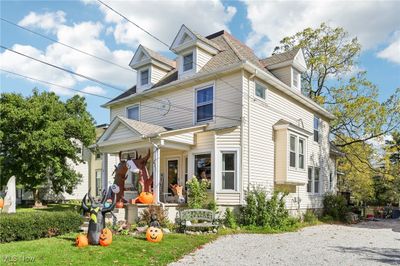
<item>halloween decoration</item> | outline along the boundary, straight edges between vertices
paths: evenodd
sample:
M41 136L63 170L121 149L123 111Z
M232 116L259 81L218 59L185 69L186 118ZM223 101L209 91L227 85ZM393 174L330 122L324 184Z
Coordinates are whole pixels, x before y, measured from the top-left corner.
M106 228L104 228L101 233L99 242L101 246L109 246L112 242L112 233L110 229Z
M170 184L170 187L174 194L178 199L177 200L178 203L183 203L185 202L185 198L183 196L183 186L176 184L174 185Z
M124 203L121 201L120 201L116 203L116 208L124 208Z
M117 167L116 165L114 171L115 175L114 180L114 184L118 186L119 187L119 191L115 194L117 195L116 198L117 202L121 201L126 202L126 201L123 197L123 196L125 189L125 181L127 177L126 174L128 170L127 164L126 161L122 161L121 158L121 153L123 152L120 152L119 154L120 160L120 162Z
M155 227L149 227L146 232L146 237L147 241L156 243L161 241L163 237L163 233L161 228Z
M4 200L3 207L3 211L6 213L15 213L16 211L16 178L17 177L13 176L8 180L6 187L6 194Z
M150 148L146 156L142 158L140 154L139 158L136 151L136 159L132 160L136 166L139 170L139 183L141 186L141 192L151 192L151 186L153 181L153 177L149 175L148 171L146 167L147 162L150 157Z
M76 246L79 247L83 247L88 246L88 239L86 235L81 234L76 237Z
M0 198L0 209L2 209L4 205L4 201L3 198Z
M150 222L150 227L156 227L161 228L161 226L158 220L157 214L153 213L152 212L150 219L151 219Z
M105 195L100 202L96 202L90 194L90 190L84 197L82 201L82 209L86 212L90 212L90 218L88 230L88 240L89 244L94 245L98 245L100 240L100 236L105 226L105 214L112 211L116 204L116 194L110 193L113 198L112 203L106 208L107 196L109 193L105 193ZM90 207L87 206L86 201L87 196L90 201ZM110 187L108 191L110 192Z
M139 196L140 197L138 197L132 201L136 202L134 203L152 204L154 199L153 196L153 194L149 192L141 192Z

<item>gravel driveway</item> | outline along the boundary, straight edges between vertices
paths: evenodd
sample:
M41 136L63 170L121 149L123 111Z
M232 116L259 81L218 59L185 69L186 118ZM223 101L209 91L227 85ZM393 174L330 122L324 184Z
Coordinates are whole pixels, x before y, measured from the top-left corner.
M177 262L170 265L297 265L338 265L342 266L367 265L400 265L400 220L389 223L369 222L358 224L354 226L326 225L307 227L298 232L270 235L249 234L231 235L222 237L212 243L206 245L192 254L187 255Z

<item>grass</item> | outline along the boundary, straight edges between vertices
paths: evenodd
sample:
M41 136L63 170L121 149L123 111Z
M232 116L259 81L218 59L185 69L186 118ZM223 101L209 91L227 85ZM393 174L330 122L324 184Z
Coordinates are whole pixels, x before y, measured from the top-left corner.
M69 204L48 204L47 207L39 208L25 207L17 207L16 211L19 212L27 212L46 211L51 212L58 211L77 210L81 207L79 206L81 205L68 203Z
M89 246L82 248L75 247L75 240L76 234L68 234L68 235L31 241L23 241L4 244L0 244L0 261L8 265L19 265L25 263L31 265L164 265L177 260L184 255L209 242L217 238L217 235L199 235L169 234L165 235L161 243L149 243L144 237L120 236L113 236L113 241L111 245L107 247L97 246Z

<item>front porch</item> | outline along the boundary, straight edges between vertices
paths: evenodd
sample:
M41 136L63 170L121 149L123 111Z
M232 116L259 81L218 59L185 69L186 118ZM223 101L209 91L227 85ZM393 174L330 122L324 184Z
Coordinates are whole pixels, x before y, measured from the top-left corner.
M107 175L108 161L108 155L120 156L120 160L135 159L136 155L144 157L150 149L150 157L147 163L146 167L153 178L152 189L154 197L154 203L177 203L177 196L172 192L171 185L179 185L183 187L183 194L186 199L186 190L185 185L188 178L189 168L188 157L191 153L191 149L195 144L195 134L204 131L205 125L175 130L168 130L162 127L124 118L124 117L117 116L112 122L110 126L100 138L96 144L97 150L103 154L102 158L102 187L104 188L114 183L114 177ZM125 186L124 197L129 203L139 195L130 176L125 181ZM203 162L201 164L203 177L211 179L211 169L207 169L207 163L209 168L211 161L211 155L208 163L207 157L203 158ZM189 169L192 174L194 169Z

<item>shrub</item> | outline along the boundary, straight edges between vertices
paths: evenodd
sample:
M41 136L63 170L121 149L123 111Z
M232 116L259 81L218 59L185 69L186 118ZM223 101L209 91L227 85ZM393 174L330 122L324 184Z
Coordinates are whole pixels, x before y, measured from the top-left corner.
M188 182L187 180L188 194L188 207L191 209L198 209L203 208L206 206L207 202L207 196L208 181L206 180L202 180L199 182L195 175Z
M224 218L223 223L226 227L236 229L237 227L237 223L236 218L233 211L229 208L226 208L224 215Z
M312 225L317 224L318 220L317 216L315 214L312 210L308 210L304 213L303 217L303 221L308 224Z
M214 200L212 200L206 204L205 208L213 211L216 212L218 211L218 207L216 201Z
M341 221L345 221L346 217L346 213L348 212L347 202L345 198L343 196L339 195L330 194L326 194L323 201L324 207L324 213L323 211L324 216L331 216L334 220Z
M289 214L285 207L285 203L284 199L287 194L284 194L280 197L278 193L274 193L270 199L267 199L267 195L265 191L261 189L254 189L248 192L246 198L246 205L241 208L240 215L240 224L247 226L254 226L269 227L273 229L278 229L286 225L289 218Z
M140 216L139 222L139 226L140 225L144 224L148 226L151 220L151 217L154 213L157 217L157 219L161 226L164 227L168 226L169 221L168 218L168 211L160 206L154 205L150 205L148 208L144 209Z
M69 211L57 212L24 212L12 214L0 214L0 242L7 242L25 240L29 240L60 235L70 232L78 232L82 222L82 217L76 212Z

